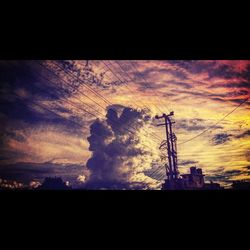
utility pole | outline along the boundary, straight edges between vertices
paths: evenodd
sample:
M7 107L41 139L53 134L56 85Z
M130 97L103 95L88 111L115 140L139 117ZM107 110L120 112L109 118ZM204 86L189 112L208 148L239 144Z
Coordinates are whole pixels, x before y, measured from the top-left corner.
M166 142L163 142L166 144L168 163L168 167L166 170L166 172L168 180L168 185L173 188L177 179L178 181L179 175L177 163L177 148L176 144L177 138L175 134L173 133L172 124L176 122L172 121L170 117L174 115L173 111L169 113L171 114L166 115L165 113L161 116L155 116L156 119L164 119L164 123L156 125L159 126L165 126L166 132Z

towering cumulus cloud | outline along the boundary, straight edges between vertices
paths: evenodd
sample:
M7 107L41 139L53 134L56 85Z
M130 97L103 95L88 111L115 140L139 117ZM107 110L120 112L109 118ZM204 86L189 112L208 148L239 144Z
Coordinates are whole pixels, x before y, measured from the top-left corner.
M145 171L151 168L152 156L154 157L154 150L150 150L149 146L145 145L147 136L143 132L150 122L150 117L145 110L140 111L122 106L114 105L116 106L109 107L106 115L106 119L102 121L98 119L91 124L90 131L91 134L88 139L90 145L89 150L92 151L92 156L87 163L87 167L91 173L85 185L86 188L93 189L101 188L108 189L140 189L155 188L159 185L158 181L152 179L144 174Z

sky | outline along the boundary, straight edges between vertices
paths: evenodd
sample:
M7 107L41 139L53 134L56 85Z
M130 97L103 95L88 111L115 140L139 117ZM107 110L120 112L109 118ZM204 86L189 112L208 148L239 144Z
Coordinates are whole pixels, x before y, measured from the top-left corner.
M248 98L250 91L250 61L242 60L170 60L166 61L148 60L88 60L63 60L59 61L46 60L42 61L0 61L0 125L1 129L0 152L0 185L6 185L10 188L37 187L45 177L60 177L74 188L87 189L160 189L165 176L163 152L159 149L160 144L165 138L164 128L156 125L160 122L153 117L174 111L174 130L177 137L178 159L179 170L181 174L187 173L191 166L201 167L205 175L205 180L217 182L228 188L234 180L249 180L250 158L250 106Z

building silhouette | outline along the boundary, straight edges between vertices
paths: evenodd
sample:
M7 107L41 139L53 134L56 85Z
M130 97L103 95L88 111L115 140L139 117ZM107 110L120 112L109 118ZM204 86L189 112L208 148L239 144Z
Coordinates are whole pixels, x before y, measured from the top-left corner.
M190 173L186 174L182 174L181 177L178 178L174 180L166 179L162 186L162 190L211 190L224 189L219 185L221 184L211 182L209 183L205 183L204 176L205 176L203 173L201 168L198 168L194 166L190 168Z

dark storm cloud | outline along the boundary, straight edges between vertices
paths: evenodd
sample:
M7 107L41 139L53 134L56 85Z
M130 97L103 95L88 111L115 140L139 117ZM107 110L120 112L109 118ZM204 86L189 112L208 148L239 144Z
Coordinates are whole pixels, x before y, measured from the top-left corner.
M218 145L226 143L226 142L231 140L232 135L230 134L224 133L221 133L214 135L212 139L212 141L214 145Z
M126 131L126 127L134 126L133 127L134 129L138 128L138 129L142 127L144 125L145 121L149 120L150 117L146 115L143 111L138 111L134 109L128 108L124 108L121 113L119 117L118 118L118 113L115 109L111 108L109 109L108 109L106 117L107 117L107 124L111 126L112 130L116 133L128 133L127 129Z
M96 151L97 149L105 147L105 144L106 140L110 138L113 134L108 127L99 120L96 120L90 127L90 133L91 135L88 139L90 145L89 148L90 151Z
M137 157L146 153L135 147L138 145L139 139L135 132L133 133L129 133L126 128L133 126L133 128L139 130L149 118L146 113L125 107L118 109L113 106L108 109L105 121L97 120L91 125L90 130L91 135L87 138L90 144L89 150L94 153L87 163L87 167L91 172L90 177L84 187L88 189L106 188L113 189L128 189L142 188L147 184L130 182L129 179L134 173L133 164L133 157Z

